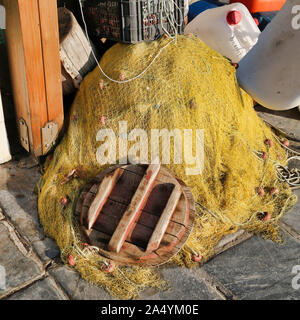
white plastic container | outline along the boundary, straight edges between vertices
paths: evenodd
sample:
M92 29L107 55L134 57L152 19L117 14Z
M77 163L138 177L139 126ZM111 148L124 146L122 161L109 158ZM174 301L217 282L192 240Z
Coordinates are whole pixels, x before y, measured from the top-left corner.
M256 43L260 34L260 31L248 10L242 3L235 3L230 5L225 5L220 7L209 9L201 13L188 24L185 29L185 34L193 33L212 48L231 60L233 63L238 63Z
M3 108L2 104L1 91L0 94L0 164L2 164L11 160L11 156L9 146L6 129L4 119Z
M255 101L267 108L275 110L285 110L293 108L300 105L300 0L287 0L284 6L262 33L257 44L252 49L240 62L237 72L238 80L243 89L249 93Z

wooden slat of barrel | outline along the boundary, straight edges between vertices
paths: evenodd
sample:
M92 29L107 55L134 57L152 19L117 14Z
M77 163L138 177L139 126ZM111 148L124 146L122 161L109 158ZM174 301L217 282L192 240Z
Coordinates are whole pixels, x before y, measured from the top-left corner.
M99 185L97 184L93 184L89 190L89 193L91 193L95 195L98 191Z
M160 170L160 165L149 165L145 175L142 179L136 192L131 201L130 205L124 214L110 241L109 246L108 245L110 251L119 252L123 244L131 230L133 224L143 206L146 202L148 198L154 182Z
M155 215L147 213L144 209L137 223L138 224L142 224L150 228L154 229L162 212L166 205L174 185L169 183L170 184L158 184L152 191L145 208L155 213ZM104 206L101 213L101 218L96 222L94 227L99 231L104 231L111 235L112 235L115 228L118 222L126 210L127 206L110 199L109 198L107 202ZM176 236L177 233L181 235L184 230L181 224L171 221L168 225L166 232L172 234ZM131 180L135 181L135 186L137 183L136 176L133 174L127 174L127 178ZM141 237L137 240L144 243L148 240L146 239L141 239ZM139 236L139 228L136 229L135 235ZM126 188L126 185L122 184L122 188ZM122 192L120 187L118 191ZM161 193L165 190L165 194ZM149 232L145 233L149 235Z
M77 205L75 211L75 216L81 218L80 215L81 215L82 203L87 193L87 191L82 191L78 199Z
M93 227L96 230L105 232L112 235L122 216L117 213L127 209L124 205L117 203L112 203L111 207L108 200L108 207L106 212L102 211L99 219L95 223ZM135 222L134 227L138 225L142 225L149 228L153 231L158 221L159 217L150 214L146 212L142 211L140 218ZM177 236L186 228L182 225L172 221L170 221L166 230L166 233Z
M84 199L88 192L94 185L94 181L92 181L88 183L80 194L80 196L79 196L75 210L75 215L79 220L81 225L83 225L83 218L85 215L86 214L82 214L83 208L82 204L83 204Z
M89 209L91 201L93 200L98 189L98 185L96 184L92 184L92 186L88 188L86 194L82 200L81 201L81 209L80 220L81 224L86 226L87 228L87 223L86 219L87 213Z
M91 229L94 223L98 217L112 190L116 184L118 180L122 175L124 171L123 169L119 168L115 170L113 174L105 177L102 181L99 187L94 199L90 206L87 216L87 219L88 229Z
M171 183L175 181L177 181L176 180L165 167L162 167L156 179L156 183ZM125 167L125 170L133 173L140 176L143 176L147 168L147 165L129 165Z
M144 208L143 207L143 212L146 212L152 215L160 216L167 203L169 197L175 185L171 184L159 185L155 182L152 191ZM119 202L119 197L111 196L110 195L109 200L113 202L120 203L127 206L130 202L130 201L126 203L125 201ZM121 191L118 185L116 185L116 189L117 188ZM123 186L127 189L128 189L126 185Z
M169 198L174 188L174 184L171 183L161 184L159 182L155 181L152 191L149 197L148 201L143 209L144 211L154 215L160 216L167 204Z
M181 238L183 234L186 230L186 226L184 226L180 224L170 221L165 232L167 234L169 234L175 236L179 239Z
M185 213L189 210L188 205L187 199L185 194L183 194L182 193L181 198L178 204L177 209L174 213L171 219L171 221L175 222L184 226L186 226L188 222L189 218L189 215Z
M60 45L60 60L65 71L69 76L64 75L65 80L63 86L64 94L68 94L75 90L79 85L81 81L87 73L94 69L97 64L93 56L92 51L93 50L98 61L100 57L98 52L93 44L90 44L83 31L72 12L65 8L61 7L58 10L59 31Z
M179 239L176 237L172 235L165 233L161 241L161 247L159 249L155 250L156 253L160 255L160 252L162 252L162 247L165 252L170 251L172 250L175 245L179 242Z
M102 254L108 258L127 263L137 263L139 260L142 264L146 260L151 259L155 259L159 261L162 261L158 254L154 253L149 254L149 253L146 254L142 249L135 245L127 241L125 241L123 245L124 249L119 254L112 252L108 252L105 250L106 246L110 239L110 237L104 233L94 230L93 229L89 235L89 238L92 244L100 248Z
M177 185L176 185L170 197L164 210L161 215L148 243L146 251L152 251L157 250L159 246L168 226L170 222L170 220L177 206L182 193L181 187Z
M141 224L135 223L129 234L127 235L126 240L144 249L144 252L147 247L147 245L151 236L153 232L153 229Z
M159 173L155 182L154 181L153 190L146 205L143 210L152 214L160 214L165 206L166 205L161 198L161 202L156 201L157 195L162 191L157 188L165 188L166 197L169 197L174 187L171 182L178 183L170 174L164 167ZM145 172L145 166L128 165L130 166L125 167L125 171L129 171L131 173L124 173L124 182L128 179L129 182L124 191L121 186L117 184L109 198L122 203L128 204L132 198L132 196L137 187L139 180L140 182L141 177ZM181 202L180 204L181 210L176 212L171 219L173 221L185 225L187 218L181 213L187 208Z
M122 176L118 181L115 187L112 191L109 197L111 199L118 202L128 205L131 201L142 179L142 176L136 175L135 173L125 170Z
M148 166L149 165L126 165L125 167L124 165L124 170L131 172L135 174L143 177L145 174L147 170Z

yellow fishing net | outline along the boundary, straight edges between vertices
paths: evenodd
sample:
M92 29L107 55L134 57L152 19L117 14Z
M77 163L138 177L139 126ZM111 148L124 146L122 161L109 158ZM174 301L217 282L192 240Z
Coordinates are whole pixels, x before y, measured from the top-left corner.
M170 261L185 266L197 265L191 260L192 250L201 254L204 262L213 256L215 247L221 238L242 228L248 231L260 234L269 239L280 241L277 221L296 201L288 186L278 181L275 167L276 163L286 164L286 153L275 138L273 133L259 118L253 108L253 101L237 84L234 68L229 61L195 37L179 36L176 44L167 37L163 37L158 41L133 45L117 44L106 52L99 64L111 79L129 79L141 73L153 61L149 68L137 79L121 84L110 81L97 68L86 77L81 85L72 107L68 131L52 157L46 162L44 175L40 183L39 214L46 234L55 239L61 250L63 260L67 262L70 255L74 258L70 264L81 273L83 278L107 289L112 295L127 299L136 297L147 286L163 289L167 286L159 277L156 269L132 267L120 267L108 274L102 271L104 258L100 257L94 249L83 246L74 211L79 194L89 180L110 164L102 165L97 160L97 152L106 141L98 141L99 130L111 129L119 140L119 123L126 121L128 133L135 129L143 129L151 136L151 129L185 130L189 129L193 131L192 155L186 155L182 164L175 164L173 160L174 146L171 142L171 163L166 165L190 187L197 203L197 215L194 227L185 247ZM191 159L196 153L196 137L194 131L198 129L204 129L204 168L202 173L195 175L187 174L186 169L191 167ZM135 145L137 156L144 156L144 149L139 151L138 141L128 141L128 149ZM151 156L151 143L148 139L149 161ZM267 138L273 141L272 147L265 144ZM269 219L264 219L263 212L269 212ZM117 143L116 159L118 164L119 149ZM70 200L62 204L62 198ZM148 143L143 139L140 146Z

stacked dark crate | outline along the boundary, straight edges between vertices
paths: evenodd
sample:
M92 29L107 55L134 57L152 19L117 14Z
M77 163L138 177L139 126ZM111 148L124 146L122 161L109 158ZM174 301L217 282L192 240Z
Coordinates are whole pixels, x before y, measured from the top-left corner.
M88 27L89 32L94 36L122 42L132 43L136 43L140 41L149 41L158 39L164 32L163 28L167 30L169 34L174 35L174 28L168 20L163 8L163 3L170 3L172 10L172 14L174 18L174 25L178 34L183 34L184 28L184 0L131 0L84 0L83 3L85 17Z

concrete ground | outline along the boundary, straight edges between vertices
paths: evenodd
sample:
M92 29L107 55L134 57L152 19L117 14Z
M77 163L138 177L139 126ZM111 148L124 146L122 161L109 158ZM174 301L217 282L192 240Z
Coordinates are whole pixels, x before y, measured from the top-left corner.
M0 299L18 300L23 299L33 300L104 299L113 299L103 289L89 284L80 277L78 273L63 265L59 257L59 251L54 241L46 237L39 222L37 210L37 195L35 191L35 186L40 176L38 164L26 154L18 154L15 160L0 166ZM283 235L286 240L284 245L279 245L242 232L224 239L217 248L218 255L202 267L190 270L177 267L164 266L160 268L163 278L171 281L171 289L166 292L158 292L154 290L147 290L141 293L141 299L162 300L243 299L300 299L300 206L299 201L291 212L281 220L281 227ZM269 112L261 108L257 111L269 121L281 128L296 139L300 137L299 114L296 109L288 112L280 113ZM6 284L1 286L1 270L6 272ZM300 189L296 191L300 198Z

